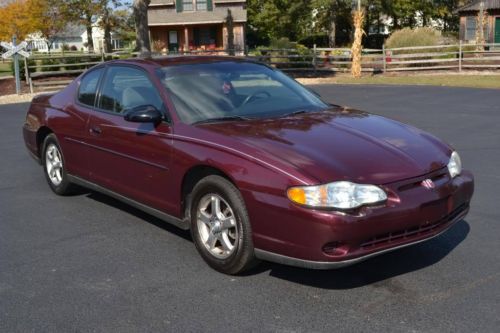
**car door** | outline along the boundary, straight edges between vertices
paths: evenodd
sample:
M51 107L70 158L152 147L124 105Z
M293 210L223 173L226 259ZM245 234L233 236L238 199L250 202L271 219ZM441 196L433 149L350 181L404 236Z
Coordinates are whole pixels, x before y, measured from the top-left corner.
M157 125L150 123L135 123L124 120L124 113L131 108L147 105L151 105L166 114L166 109L160 94L146 72L138 67L121 65L109 65L103 78L95 109L90 118L88 127L89 133L89 145L91 149L89 164L92 181L117 193L157 209L167 212L174 212L174 205L166 200L170 175L170 163L172 147L171 124L165 121Z
M100 80L104 72L104 67L99 67L89 71L82 77L78 83L77 93L75 97L74 103L68 103L64 109L65 113L68 117L64 120L64 125L60 126L63 137L60 142L65 158L67 172L72 175L82 177L87 179L89 174L88 155L89 149L86 143L89 135L87 129L89 118L93 111L96 100L97 92Z

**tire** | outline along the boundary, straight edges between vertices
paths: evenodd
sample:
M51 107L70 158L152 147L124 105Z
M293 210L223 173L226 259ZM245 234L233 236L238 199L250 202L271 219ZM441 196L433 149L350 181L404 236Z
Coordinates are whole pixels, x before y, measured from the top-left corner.
M68 195L72 193L75 187L68 179L66 171L64 157L56 136L54 134L50 134L44 139L41 159L45 175L48 183L53 192L59 195Z
M192 238L199 253L209 266L222 273L233 275L241 273L255 266L258 262L255 257L252 236L251 226L248 215L242 196L236 187L228 180L220 176L212 175L204 178L194 187L190 209Z

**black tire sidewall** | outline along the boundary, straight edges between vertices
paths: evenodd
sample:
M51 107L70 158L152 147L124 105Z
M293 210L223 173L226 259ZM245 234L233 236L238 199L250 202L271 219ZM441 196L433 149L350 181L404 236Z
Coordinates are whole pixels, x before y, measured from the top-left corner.
M50 134L44 139L41 160L45 176L48 183L53 192L59 195L65 195L69 193L71 188L71 183L69 182L66 170L66 165L63 153L56 136L54 134ZM63 166L62 169L62 182L58 185L53 184L49 176L47 171L46 160L46 151L50 144L54 144L57 148L61 156Z
M219 176L208 176L199 182L194 189L190 207L191 225L191 234L196 247L201 256L210 266L216 270L226 274L237 274L248 268L254 260L254 253L251 228L247 211L240 193L234 185L226 179ZM200 199L211 192L222 197L231 207L235 216L238 233L238 237L235 251L228 258L220 259L213 256L206 248L202 242L198 231L197 220L197 211Z

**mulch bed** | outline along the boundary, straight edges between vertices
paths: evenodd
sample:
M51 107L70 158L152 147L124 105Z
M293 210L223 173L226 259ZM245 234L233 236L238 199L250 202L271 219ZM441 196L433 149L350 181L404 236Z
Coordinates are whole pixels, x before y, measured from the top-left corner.
M9 78L7 79L0 79L0 96L8 95L16 93L15 80L14 78ZM21 82L21 92L24 93L29 93L29 86L24 83L26 82L22 81Z

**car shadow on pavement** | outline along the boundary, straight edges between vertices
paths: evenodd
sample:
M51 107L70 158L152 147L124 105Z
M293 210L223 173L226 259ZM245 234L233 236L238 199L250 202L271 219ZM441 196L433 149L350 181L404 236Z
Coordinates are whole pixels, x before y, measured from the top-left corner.
M376 283L430 266L440 261L444 258L465 239L470 231L470 226L465 220L461 220L443 234L429 241L378 256L356 265L336 270L319 271L292 267L271 263L263 263L245 275L250 275L262 273L268 271L270 276L300 284L326 289L352 289Z
M84 195L88 198L99 202L123 211L132 215L142 220L155 226L178 236L188 241L192 242L191 236L189 231L183 230L162 220L144 212L129 205L104 194L90 190L82 189L80 195Z
M430 266L438 262L444 258L466 238L470 231L470 226L465 220L461 220L443 234L429 241L378 256L356 265L340 269L323 271L319 270L304 269L267 262L263 262L251 270L239 275L242 277L268 273L270 276L296 283L324 289L351 289L373 284ZM176 235L192 243L189 231L182 230L140 210L113 198L98 192L83 189L79 194L128 213L159 228Z

